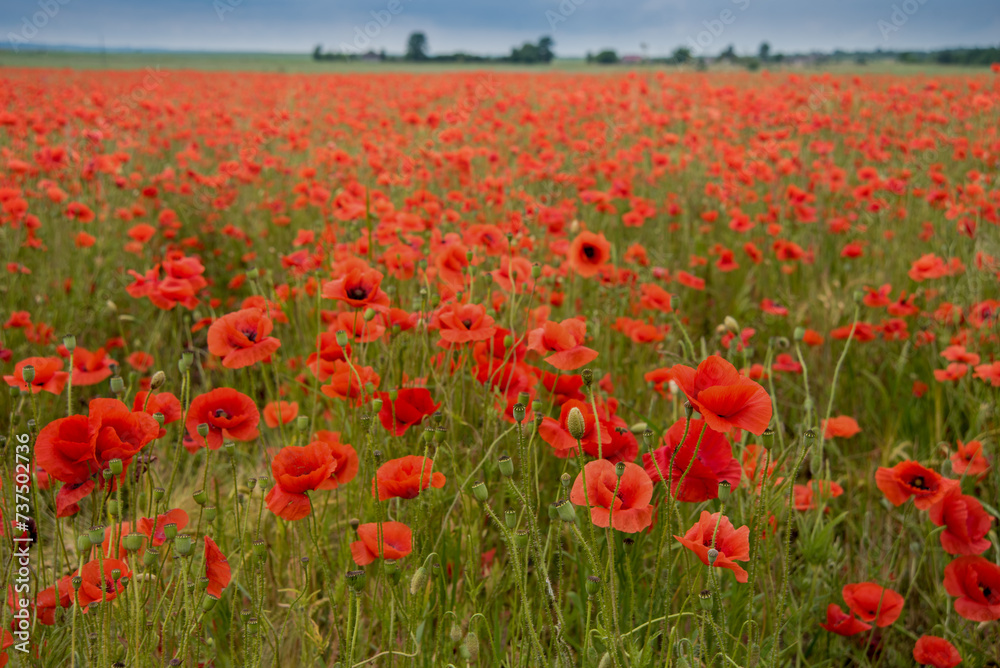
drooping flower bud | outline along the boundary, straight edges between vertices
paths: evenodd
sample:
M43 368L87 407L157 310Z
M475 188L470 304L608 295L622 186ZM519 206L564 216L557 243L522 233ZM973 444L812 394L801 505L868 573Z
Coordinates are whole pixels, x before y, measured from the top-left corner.
M166 380L166 374L161 370L157 370L153 375L150 381L150 391L154 391L157 390L165 384Z

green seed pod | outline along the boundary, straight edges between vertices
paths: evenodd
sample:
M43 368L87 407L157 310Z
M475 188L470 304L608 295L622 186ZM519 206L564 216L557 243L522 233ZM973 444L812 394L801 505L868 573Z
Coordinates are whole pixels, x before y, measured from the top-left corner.
M621 478L624 474L626 470L626 466L624 461L618 462L615 466L615 473L618 478Z
M715 548L710 548L707 552L707 557L710 567L715 563L718 557L719 551Z
M363 315L363 319L367 322L371 321L377 314L375 310L369 307L364 311Z
M365 588L365 572L362 568L358 570L353 570L348 572L346 576L348 585L355 594L359 593Z
M193 545L193 537L188 534L181 534L176 536L174 543L176 553L182 556L188 556L192 553Z
M531 275L533 279L537 280L541 275L542 270L540 264L536 263L531 266Z
M217 510L215 506L206 506L204 509L204 513L206 521L210 523L216 519L217 515Z
M82 584L82 577L78 575L71 578L71 584L74 590L77 591L81 588Z
M121 475L123 471L124 466L122 460L118 458L114 458L116 459L111 459L108 463L110 469L114 475Z
M203 612L208 612L212 610L215 606L218 601L218 597L211 594L207 594L202 600L201 607Z
M152 416L157 423L162 428L165 422L165 418L164 414L160 412L155 412Z
M119 517L119 506L117 500L112 499L107 502L107 511L110 516L115 518Z
M263 539L259 538L254 540L252 546L254 554L262 564L266 562L268 554L266 543Z
M478 481L472 485L471 490L476 499L481 502L485 502L488 497L488 490L484 482Z
M88 532L91 546L97 546L102 544L104 539L104 534L105 526L92 526Z
M509 478L514 475L514 465L512 459L507 455L502 455L498 461L498 468L503 476Z
M307 431L309 427L309 416L301 415L296 417L296 427L299 432L303 433Z
M699 603L702 610L709 611L712 609L713 605L712 595L711 591L707 589L703 589L699 594Z
M122 573L121 569L116 568L111 570L111 574L112 582L117 582L120 580Z
M115 394L122 394L125 390L124 379L119 376L115 376L110 379L110 387L111 391Z
M587 577L585 584L588 596L595 596L600 591L601 585L601 579L595 575L591 575Z
M515 541L519 548L523 548L527 547L529 540L529 532L525 529L520 529L515 534Z
M335 335L336 341L339 347L343 348L347 345L348 341L348 335L346 331L342 330L338 330Z
M383 399L377 398L372 401L372 413L377 414L381 412L383 405Z
M133 553L142 548L143 542L145 537L143 534L136 532L132 532L125 536L122 541L123 545L128 552Z
M397 584L401 576L401 572L397 561L392 559L388 559L383 562L383 567L388 577L393 584Z
M71 353L73 353L75 349L77 344L75 335L68 334L63 337L62 342L65 348Z
M560 483L564 489L569 489L572 483L572 478L569 473L564 473L560 477Z
M727 501L731 493L731 484L728 480L724 480L719 482L718 491L718 498L723 502Z
M159 552L157 548L149 547L145 552L143 556L143 562L146 567L151 568L157 561L159 556Z
M519 424L525 420L526 414L526 408L525 404L521 403L516 403L512 409L512 413L515 421Z
M35 377L35 369L33 365L25 365L22 369L21 373L22 377L25 383L30 384L34 381Z
M203 490L198 490L193 493L193 498L198 505L203 506L207 503L208 499L207 493Z
M409 589L411 595L415 595L425 589L429 579L429 575L427 570L424 566L420 566L416 570L411 578Z
M178 528L176 523L168 523L164 525L163 529L166 540L172 540L176 538L178 532Z
M504 519L506 526L510 529L514 529L517 524L517 515L515 511L511 510L506 510L504 515Z
M86 553L92 547L89 534L85 533L77 536L76 542L77 546L77 551L81 553ZM103 542L103 536L102 539Z
M210 426L206 423L199 423L196 428L197 433L204 438L208 435L210 430Z
M575 506L567 499L563 499L556 502L555 506L560 519L568 523L574 523L577 518Z
M153 498L155 502L161 502L165 495L165 490L160 487L155 487L153 490Z

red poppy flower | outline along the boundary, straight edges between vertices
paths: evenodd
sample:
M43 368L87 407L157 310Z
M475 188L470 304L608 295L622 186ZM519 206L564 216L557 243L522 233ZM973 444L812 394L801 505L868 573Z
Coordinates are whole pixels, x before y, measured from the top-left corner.
M951 491L929 509L930 520L936 525L947 527L940 535L940 541L944 551L954 555L979 555L988 550L992 543L986 537L994 520L983 508L982 504L975 498L962 493L956 485Z
M140 373L144 373L150 369L154 363L154 357L148 353L140 351L135 351L128 356L126 360L133 369Z
M701 413L709 428L728 434L735 426L760 436L767 427L772 415L771 399L762 386L739 373L733 365L718 355L712 355L702 362L696 370L682 365L676 365L671 368L671 376L697 411Z
M956 647L944 638L935 636L923 635L916 642L913 649L913 658L918 664L935 668L953 668L962 662L962 658Z
M643 469L634 463L623 462L625 470L620 479L616 472L616 464L601 459L589 462L584 467L584 471L578 474L570 494L570 501L579 506L590 506L591 520L595 526L605 528L609 526L625 533L635 533L646 529L652 522L653 507L650 503L653 492L653 483Z
M952 454L950 458L954 472L960 475L983 475L989 470L990 462L984 455L982 443L976 439L964 444L960 439L957 443L956 452Z
M318 430L313 437L313 442L322 442L328 447L336 465L334 472L318 489L334 489L353 480L359 469L359 458L354 448L350 445L340 441L340 433L324 430Z
M36 617L40 623L51 626L55 624L55 609L60 608L69 608L73 602L72 576L67 575L59 579L56 584L48 587L39 592L35 601L35 611Z
M708 551L714 547L718 553L712 566L732 570L738 583L747 583L749 573L735 562L749 560L749 526L742 526L737 530L728 518L717 513L711 514L707 511L702 511L698 522L687 531L684 536L674 536L680 543L695 553L704 565L709 565Z
M541 327L528 333L528 349L544 355L550 353L544 360L556 368L565 371L577 369L593 361L599 355L597 351L582 345L586 335L586 322L577 318L570 318L559 323L548 321Z
M603 455L603 447L610 446L611 436L606 424L597 420L589 403L575 399L570 399L561 405L559 421L552 418L544 417L538 427L538 433L541 438L552 447L556 456L560 458L566 458L576 454L577 440L570 434L567 424L568 416L573 408L579 409L584 417L584 433L579 441L585 452L596 457L599 453Z
M89 479L79 483L64 483L60 488L56 495L56 517L59 518L72 516L80 510L78 503L85 498L95 489L97 485L96 480Z
M206 593L217 598L221 596L222 592L228 585L231 579L231 569L224 555L212 538L204 536L205 546L204 556L205 570L205 576L208 580Z
M92 474L97 472L94 467L94 441L90 432L90 423L86 416L74 415L52 421L40 431L35 444L35 456L37 464L45 469L49 476L66 483L79 484L89 479Z
M402 388L397 391L397 397L395 401L391 401L389 393L383 392L378 395L383 401L379 416L382 425L395 436L399 436L405 433L408 428L418 424L438 409L441 404L435 404L429 391L424 388Z
M324 382L334 373L334 361L346 361L351 352L350 343L342 348L337 342L336 332L323 332L317 338L316 348L320 352L313 352L308 356L306 365L319 381Z
M570 267L578 274L583 277L592 277L601 271L610 258L610 244L602 233L598 234L583 230L571 243L568 252L567 261Z
M448 303L436 312L435 320L439 324L441 340L450 344L487 340L495 335L497 329L493 318L487 315L486 307L480 304L464 304Z
M104 348L91 352L81 347L77 347L73 352L73 360L72 381L74 386L89 386L97 384L110 377L112 373L111 365L118 364L114 360L108 357Z
M119 578L132 576L127 563L118 559L106 558L90 560L76 573L82 580L80 588L77 593L78 601L83 613L87 613L91 602L102 602L114 600L125 588ZM118 570L121 574L117 581L112 578L113 570Z
M158 436L160 428L158 423L147 413L131 411L125 404L116 399L93 399L89 405L89 432L94 440L94 457L98 470L103 470L111 459L121 459L126 467L137 453Z
M353 405L359 406L368 401L371 397L365 388L369 383L377 387L380 381L380 377L372 367L365 366L351 365L345 361L337 361L333 363L333 371L329 378L329 383L320 387L321 392L328 397L351 401Z
M289 423L295 419L298 414L299 407L297 402L278 401L266 403L263 413L265 424L270 428L276 428L279 423L283 425Z
M198 396L190 404L185 424L188 434L197 447L208 447L213 450L219 449L225 440L247 441L256 439L259 434L258 427L260 415L256 405L251 398L231 388L218 388ZM210 427L207 437L203 438L197 433L198 424L206 424Z
M912 495L916 509L926 510L942 499L959 482L944 477L914 461L907 460L891 468L878 467L875 477L877 486L894 506L903 505Z
M27 387L22 374L24 367L31 365L34 369L34 377L30 384L31 392L35 394L44 391L57 395L61 393L68 379L69 374L61 370L64 364L62 358L30 357L22 360L16 364L13 375L3 375L4 380L12 387L23 388Z
M847 416L838 416L822 421L822 427L824 439L839 438L848 438L852 437L861 431L860 427L854 418Z
M727 436L708 428L702 433L705 424L703 420L691 420L684 443L680 443L685 432L686 420L681 419L673 424L663 437L663 445L651 454L643 453L643 465L646 472L654 482L671 480L671 494L680 501L697 502L718 498L719 483L725 479L734 488L739 484L742 472L740 463L733 458L731 445ZM678 488L683 477L683 487Z
M281 449L272 461L272 471L275 484L268 492L265 498L268 509L285 520L299 520L308 516L311 511L310 499L305 492L320 489L337 467L328 446L320 441L302 447L288 446Z
M170 392L160 392L155 394L146 401L149 392L141 391L136 394L132 407L132 411L142 411L151 415L158 413L162 414L164 418L164 426L182 419L183 411L179 399ZM157 438L161 438L166 435L166 429L161 426Z
M853 613L866 622L873 622L879 627L883 627L893 624L899 617L905 604L902 596L893 590L871 582L864 582L845 585L842 590L842 595L846 604Z
M1000 387L1000 359L990 364L982 364L975 367L975 377L985 382L989 382L992 387Z
M827 619L826 623L820 623L821 627L833 633L844 636L852 636L870 630L872 626L856 618L853 613L844 613L840 606L830 603L827 609Z
M959 597L954 604L956 612L964 618L973 621L990 621L1000 619L1000 567L980 556L963 556L952 561L945 568L944 587L949 595Z
M272 320L259 308L248 308L224 315L213 322L208 331L208 344L209 352L222 358L223 366L230 369L237 369L249 366L261 361L269 362L272 354L281 346L281 342L276 338L268 336L273 328Z
M347 272L335 280L324 283L322 290L322 297L344 302L354 308L362 309L371 308L379 312L388 312L390 301L388 296L380 287L384 275L375 269L359 266L352 266Z
M379 523L368 523L360 525L357 530L358 541L352 542L350 546L353 559L357 565L362 566L369 564L379 558L396 560L408 556L412 551L412 530L405 523L391 521ZM381 536L379 531L381 525Z
M187 525L189 521L188 513L181 509L172 509L166 513L159 515L155 518L140 518L137 523L137 531L143 534L149 539L152 546L157 547L163 544L166 540L165 527L169 524L175 524L178 531L183 530Z
M410 455L390 460L380 466L372 483L372 495L376 496L376 483L379 500L383 501L395 497L406 499L416 498L420 491L429 487L442 488L446 482L446 477L441 473L433 470L433 460L422 456Z

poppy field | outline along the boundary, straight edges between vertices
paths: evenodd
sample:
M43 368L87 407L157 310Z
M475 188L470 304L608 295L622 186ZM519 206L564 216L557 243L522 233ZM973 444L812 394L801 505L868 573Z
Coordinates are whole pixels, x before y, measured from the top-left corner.
M179 71L0 70L0 350L2 450L0 560L5 583L0 666L418 666L591 667L1000 665L1000 474L996 469L1000 416L1000 66L977 74L934 75L662 71L273 74Z

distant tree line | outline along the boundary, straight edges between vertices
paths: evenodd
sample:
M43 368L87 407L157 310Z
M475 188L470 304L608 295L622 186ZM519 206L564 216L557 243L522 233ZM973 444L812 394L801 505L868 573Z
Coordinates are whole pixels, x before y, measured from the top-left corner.
M762 42L755 54L738 55L734 45L730 45L716 56L695 55L687 46L676 47L670 56L652 57L632 55L620 56L615 49L603 49L596 52L587 52L585 59L587 63L598 65L634 64L665 65L694 65L700 69L707 68L710 63L723 64L755 70L765 65L800 64L817 65L846 62L862 65L879 61L897 61L902 63L983 66L1000 62L1000 47L959 48L925 51L843 51L784 54L774 52L768 42ZM409 34L404 54L400 55L388 55L384 49L378 52L371 50L362 53L360 49L343 49L339 52L324 52L321 46L316 46L313 53L314 60L351 61L401 61L412 62L549 64L555 58L553 38L544 35L535 43L528 42L512 48L510 54L505 56L486 56L460 52L430 55L427 35L421 31Z

